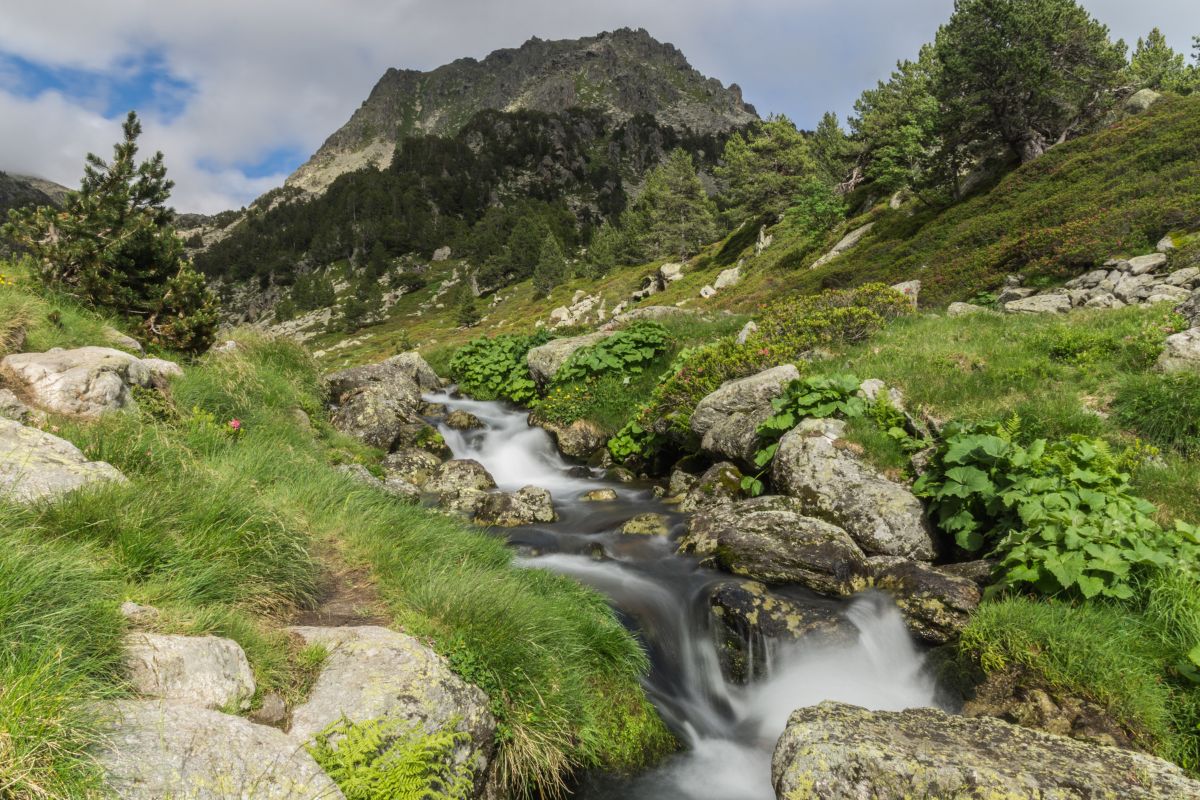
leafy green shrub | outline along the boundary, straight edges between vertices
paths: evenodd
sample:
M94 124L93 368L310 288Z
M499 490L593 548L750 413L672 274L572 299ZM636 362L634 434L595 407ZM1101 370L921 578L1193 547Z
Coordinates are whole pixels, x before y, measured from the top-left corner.
M665 328L658 323L641 321L636 323L589 347L582 348L574 353L559 369L554 378L555 383L577 380L612 372L640 374L646 365L654 360L671 346L671 339Z
M779 301L767 307L758 322L759 330L741 345L731 335L705 347L681 351L647 404L609 443L610 453L620 461L635 456L645 456L665 439L687 439L690 416L698 402L726 381L744 377L773 366L794 361L820 347L860 341L888 321L912 310L910 302L888 286L869 284L855 289L823 292L819 295L797 297Z
M1139 434L1160 447L1173 449L1185 455L1200 453L1200 375L1188 372L1169 374L1149 373L1127 377L1119 387L1113 403L1115 420L1122 426Z
M1098 328L1060 323L1046 328L1034 336L1032 344L1046 353L1051 360L1080 367L1091 367L1100 362L1116 360L1122 367L1133 370L1146 370L1154 364L1163 348L1165 336L1183 329L1182 320L1172 313L1167 319L1145 320L1127 333L1127 326L1112 325Z
M916 483L913 491L929 500L931 513L941 529L954 536L957 546L972 553L988 548L1000 560L1004 586L1029 586L1046 595L1062 593L1128 599L1134 596L1134 582L1149 569L1171 567L1194 571L1200 568L1200 542L1195 528L1181 522L1166 531L1154 521L1155 506L1133 494L1126 474L1118 471L1117 462L1105 442L1076 435L1052 442L1040 438L1025 446L1018 442L1019 420L1007 422L950 427L929 470Z
M549 333L540 332L531 336L504 334L493 337L479 337L462 346L450 361L450 373L462 390L476 399L485 400L507 399L517 403L529 403L537 397L536 386L528 371L526 356L529 350L549 340Z
M405 720L385 718L356 724L344 717L323 730L307 748L319 765L341 789L347 800L467 800L473 787L471 766L453 764L454 749L469 738L467 734L449 729L430 734L424 733L416 724Z

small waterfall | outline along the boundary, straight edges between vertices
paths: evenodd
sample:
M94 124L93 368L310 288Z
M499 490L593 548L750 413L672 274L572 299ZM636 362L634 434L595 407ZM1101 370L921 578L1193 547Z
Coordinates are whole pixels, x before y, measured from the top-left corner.
M558 452L548 434L528 424L526 414L499 404L434 396L426 399L471 412L487 426L482 431L441 430L456 458L476 458L492 474L501 489L511 491L532 483L551 491L560 521L510 532L510 540L536 554L519 558L521 566L553 570L573 577L605 594L621 615L643 637L652 666L645 689L665 720L688 747L648 774L627 780L597 775L579 793L590 800L773 800L769 756L792 710L831 699L884 711L934 704L935 685L923 673L923 657L911 639L895 605L885 594L869 592L849 600L843 612L859 633L852 643L835 646L771 643L753 631L746 632L750 675L759 661L759 678L746 686L731 685L723 678L710 625L708 595L715 584L730 577L699 568L694 560L677 555L666 537L628 537L616 530L624 519L650 511L681 517L643 489L572 474L572 467ZM617 489L618 501L608 503L580 502L582 492L601 487Z

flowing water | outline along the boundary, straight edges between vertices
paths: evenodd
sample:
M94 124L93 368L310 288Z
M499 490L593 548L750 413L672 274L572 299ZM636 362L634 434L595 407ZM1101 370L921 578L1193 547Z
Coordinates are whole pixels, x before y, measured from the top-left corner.
M526 413L499 404L438 395L426 399L475 414L487 427L474 431L441 430L456 458L475 458L492 474L501 490L514 491L530 484L550 490L559 516L558 522L510 530L509 537L523 566L565 573L605 594L624 622L641 636L653 664L645 689L664 719L686 745L685 750L651 772L632 779L593 776L578 795L589 800L773 800L769 756L793 709L832 699L874 709L893 710L934 704L934 686L922 670L922 656L914 646L893 603L881 594L864 594L847 602L831 601L800 590L787 592L791 599L827 607L840 605L859 632L854 645L824 648L799 645L767 648L766 676L746 687L729 684L722 676L708 622L708 590L731 576L698 567L694 559L677 555L671 537L622 535L616 529L633 515L649 512L671 515L677 535L686 519L656 499L648 487L607 481L563 460L546 431L528 425ZM599 488L615 489L618 499L610 502L583 502L582 493Z

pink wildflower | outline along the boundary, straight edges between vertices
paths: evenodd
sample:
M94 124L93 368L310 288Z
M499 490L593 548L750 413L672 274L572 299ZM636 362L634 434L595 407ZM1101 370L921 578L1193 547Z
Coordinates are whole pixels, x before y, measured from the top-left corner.
M241 421L235 418L230 420L228 424L232 430L237 431L241 429Z

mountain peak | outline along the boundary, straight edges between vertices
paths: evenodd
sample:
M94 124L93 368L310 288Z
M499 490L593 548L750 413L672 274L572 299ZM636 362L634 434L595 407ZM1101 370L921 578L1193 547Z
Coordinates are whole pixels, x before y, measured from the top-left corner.
M314 156L287 179L287 185L307 191L320 191L341 174L368 166L389 165L397 142L411 134L453 135L481 110L532 110L555 113L577 106L600 110L619 122L646 113L668 126L703 134L727 131L757 119L755 109L743 101L740 88L700 74L674 45L658 41L645 29L622 28L572 40L544 40L534 36L516 48L497 49L482 59L461 58L428 72L394 68L387 70L348 122L328 138Z

